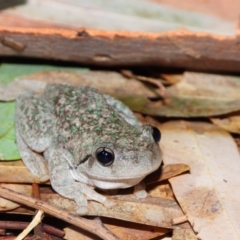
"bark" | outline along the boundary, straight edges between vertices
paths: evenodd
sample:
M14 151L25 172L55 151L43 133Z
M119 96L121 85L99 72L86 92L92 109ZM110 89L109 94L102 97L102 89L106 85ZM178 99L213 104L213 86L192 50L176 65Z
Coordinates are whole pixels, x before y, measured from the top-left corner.
M84 64L103 66L159 66L178 67L188 69L211 70L234 71L240 71L240 39L239 35L231 36L220 36L204 33L195 33L184 30L171 32L159 33L141 33L115 32L92 30L82 28L77 31L68 29L28 28L0 27L0 56L41 58L44 59L68 61Z

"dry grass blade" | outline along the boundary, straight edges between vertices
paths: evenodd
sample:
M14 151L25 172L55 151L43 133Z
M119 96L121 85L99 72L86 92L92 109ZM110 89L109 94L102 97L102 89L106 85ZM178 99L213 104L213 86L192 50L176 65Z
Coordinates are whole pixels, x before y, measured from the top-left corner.
M23 231L17 236L16 240L21 240L25 238L32 229L40 223L43 217L44 212L41 210L39 210L32 221L24 231Z

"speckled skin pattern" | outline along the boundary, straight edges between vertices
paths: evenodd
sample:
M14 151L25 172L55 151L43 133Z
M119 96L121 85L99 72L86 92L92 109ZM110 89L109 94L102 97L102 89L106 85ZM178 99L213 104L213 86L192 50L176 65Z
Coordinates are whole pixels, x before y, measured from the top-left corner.
M161 152L158 144L154 140L152 134L152 127L148 125L141 125L129 108L114 98L100 93L96 90L89 87L76 87L60 84L51 84L46 87L44 93L40 96L30 92L26 92L18 96L16 108L16 138L21 156L25 164L32 173L43 181L50 179L52 186L58 193L67 198L74 199L78 206L77 212L82 215L88 213L87 200L94 200L102 203L107 207L113 207L116 203L96 192L93 188L108 189L118 189L137 185L144 177L158 168L161 163ZM108 148L114 153L114 162L109 166L102 166L96 158L96 151L100 148ZM136 196L145 197L144 185L138 184Z

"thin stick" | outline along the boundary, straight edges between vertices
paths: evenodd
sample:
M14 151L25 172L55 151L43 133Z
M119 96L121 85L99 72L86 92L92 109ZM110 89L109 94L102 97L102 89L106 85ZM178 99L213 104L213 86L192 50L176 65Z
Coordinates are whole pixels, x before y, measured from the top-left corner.
M27 228L22 231L17 237L16 240L21 240L25 238L31 230L41 222L44 212L42 210L38 210L37 214L35 216L31 222L27 227Z
M22 230L26 228L29 224L31 222L27 222L11 221L0 221L0 231L0 235L4 235L5 231L5 229L17 229ZM43 224L43 231L48 234L56 236L60 238L63 238L65 234L65 232L64 231L52 226L45 224ZM1 231L2 229L3 231L2 233ZM1 236L0 239L1 240Z
M106 228L105 227L102 223L98 221L85 219L76 215L67 213L67 212L55 207L48 204L43 201L29 197L25 195L15 192L6 188L0 187L0 196L9 200L37 209L41 210L53 216L63 220L73 225L88 231L94 234L95 234L105 240L116 240L120 239L116 236Z
M186 215L185 215L172 219L172 223L173 225L180 224L184 222L188 221L188 219Z
M132 71L126 70L122 70L121 72L124 76L129 78L132 79L136 79L140 81L150 83L158 87L158 89L156 89L156 91L162 98L166 98L166 90L164 86L161 81L153 78L142 76L136 75L131 72Z

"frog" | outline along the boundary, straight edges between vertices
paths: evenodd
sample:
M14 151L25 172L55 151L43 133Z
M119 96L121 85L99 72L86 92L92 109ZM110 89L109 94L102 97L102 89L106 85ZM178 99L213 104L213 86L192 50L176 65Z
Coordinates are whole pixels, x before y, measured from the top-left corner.
M50 180L52 188L59 194L66 198L74 200L77 206L77 213L81 215L87 215L89 211L88 206L88 200L99 202L109 209L117 205L115 201L95 189L109 190L135 187L135 196L144 199L147 195L143 181L145 177L159 168L162 161L162 156L159 144L161 133L157 128L149 124L142 124L130 109L120 101L89 86L78 87L67 84L47 84L42 94L26 91L20 94L16 100L15 126L16 140L20 155L24 163L31 173L43 182Z

